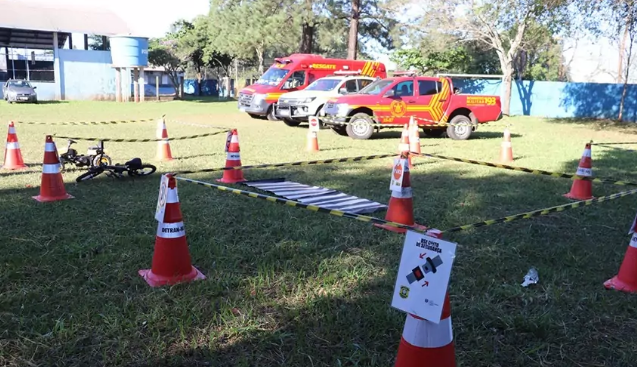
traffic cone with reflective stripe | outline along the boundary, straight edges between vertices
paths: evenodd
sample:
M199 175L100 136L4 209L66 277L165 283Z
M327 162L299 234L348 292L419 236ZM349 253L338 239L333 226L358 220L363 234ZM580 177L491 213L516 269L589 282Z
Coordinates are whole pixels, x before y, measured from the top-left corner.
M567 198L578 200L585 200L592 199L592 181L578 179L574 179L570 192L564 195ZM586 177L592 177L592 167L591 148L591 144L587 142L576 173L577 176Z
M413 167L411 159L411 155L409 154L410 146L410 136L411 132L410 128L408 124L404 124L403 130L401 134L401 140L398 147L399 157L406 155L408 160L408 164L411 169Z
M239 141L237 129L232 129L228 134L226 144L226 150L227 156L225 168L234 167L240 167L241 165ZM240 169L229 169L223 171L223 177L217 180L218 182L233 183L241 182L245 181L242 170Z
M413 153L421 154L420 133L418 124L413 115L410 119L409 127L410 129L409 142L410 148L410 152ZM412 155L410 153L410 159L412 159ZM416 157L416 155L413 156ZM410 163L411 166L411 160Z
M204 275L192 265L178 196L176 180L172 174L167 174L168 180L165 209L163 220L158 223L151 269L138 270L138 274L152 287L189 282L196 280L205 279Z
M17 135L15 129L13 120L9 124L8 132L5 151L4 158L4 163L2 168L12 170L26 169L28 167L25 165L22 157Z
M318 134L316 131L312 131L314 128L319 129L319 123L318 118L314 117L309 117L309 129L307 137L307 152L319 152L318 138Z
M407 315L400 343L398 349L395 367L456 367L455 352L455 348L453 337L451 310L448 291L445 298L440 322L438 324L421 318L415 315L409 314ZM428 230L427 234L433 237L442 238L442 232L436 229Z
M500 162L503 163L509 163L513 162L513 155L512 150L511 135L508 127L505 127L503 135L503 142L501 143Z
M165 121L163 115L162 118L158 120L157 127L157 139L163 139L158 141L157 152L156 159L160 161L169 161L173 160L166 127Z
M625 254L624 259L616 276L608 280L604 284L605 288L617 290L632 293L637 293L637 217L636 217L629 232L632 236L631 240Z
M74 198L66 192L61 171L60 163L56 147L50 135L47 135L45 142L45 150L43 162L40 191L40 195L32 197L39 202L50 202Z
M415 227L420 228L424 230L426 227L415 223L414 218L413 210L412 191L410 183L410 176L408 164L406 164L408 153L403 153L392 171L392 179L398 180L402 171L404 170L402 182L400 191L391 190L391 195L385 220ZM398 233L405 233L407 230L403 228L399 228L386 224L374 224L374 226Z

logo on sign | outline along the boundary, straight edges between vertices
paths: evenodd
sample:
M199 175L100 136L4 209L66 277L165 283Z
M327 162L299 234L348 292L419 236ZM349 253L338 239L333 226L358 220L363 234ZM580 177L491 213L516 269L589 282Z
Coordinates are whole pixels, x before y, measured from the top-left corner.
M390 106L390 110L393 116L397 116L399 117L404 115L406 111L406 104L404 101L400 100L395 100L391 102Z
M399 291L399 296L404 299L408 298L409 292L409 288L402 285Z
M394 169L394 179L398 180L402 176L403 172L402 162L401 162L395 166Z

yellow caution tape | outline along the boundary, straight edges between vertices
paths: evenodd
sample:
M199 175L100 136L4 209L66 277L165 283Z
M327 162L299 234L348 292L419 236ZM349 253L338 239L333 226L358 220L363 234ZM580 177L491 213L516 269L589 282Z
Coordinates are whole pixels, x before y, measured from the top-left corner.
M397 154L384 154L382 155L378 155L362 156L341 158L309 161L304 161L284 163L263 164L257 165L251 165L228 167L223 167L204 169L199 170L181 171L175 172L175 174L187 174L209 172L213 172L229 170L238 170L262 168L283 167L303 166L314 165L332 164L336 163L355 162L378 159L390 157L397 157Z
M86 126L109 125L113 125L129 123L140 122L147 122L154 121L157 119L140 119L136 120L122 120L100 121L90 121L68 122L56 122L52 123L38 122L34 122L16 121L16 123L32 125L54 125L59 126L63 125L80 126Z
M507 165L461 158L439 155L435 154L410 152L412 156L428 157L454 161L458 162L471 164L503 169L510 170L538 175L542 175L560 178L566 178L574 180L580 180L625 186L637 186L637 183L612 179L596 178L563 173L559 173L535 169Z
M488 220L466 225L455 227L442 231L443 233L452 232L457 232L473 228L488 226L495 224L509 222L517 220L537 217L547 215L556 212L560 212L571 209L579 208L601 202L613 200L630 195L637 194L637 189L625 191L610 195L576 202L532 211L504 217L501 218Z
M115 142L148 142L167 141L186 140L217 135L226 133L230 130L223 130L209 133L187 136L178 137L174 138L170 138L162 139L164 138L148 139L116 139L108 138L86 137L68 137L66 136L52 135L56 138L77 140L92 141Z
M226 191L234 194L261 199L271 202L277 203L292 207L304 209L314 212L318 212L340 217L348 218L364 222L368 222L387 225L397 228L403 228L423 232L420 229L402 224L388 221L379 218L351 213L337 210L329 209L317 206L305 204L299 202L242 190L232 188L201 181L180 177L177 176L176 179L193 183L203 186L217 189L221 191Z

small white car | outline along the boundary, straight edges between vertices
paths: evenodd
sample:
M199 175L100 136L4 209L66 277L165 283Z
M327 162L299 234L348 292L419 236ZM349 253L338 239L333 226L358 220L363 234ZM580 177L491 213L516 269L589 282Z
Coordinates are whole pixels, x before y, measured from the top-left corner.
M325 103L330 99L342 95L355 93L373 82L376 78L359 75L350 75L340 76L336 75L321 78L316 80L303 90L286 93L280 96L277 103L274 106L274 113L277 118L283 120L286 125L291 126L298 126L303 122L307 122L309 116L318 116Z

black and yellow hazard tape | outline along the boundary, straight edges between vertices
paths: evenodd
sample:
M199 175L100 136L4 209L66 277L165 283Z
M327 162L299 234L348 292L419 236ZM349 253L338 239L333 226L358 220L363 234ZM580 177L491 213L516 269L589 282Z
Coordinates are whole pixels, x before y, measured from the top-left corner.
M592 142L591 145L622 145L633 144L637 144L637 142L596 142L598 143Z
M440 155L427 153L421 153L411 152L410 155L415 156L428 157L454 161L464 163L485 166L533 174L536 175L541 175L560 178L565 178L573 180L580 180L624 186L637 186L637 183L625 181L592 177L581 176L570 174L553 172L542 170L513 166L502 164L474 160Z
M260 199L275 203L281 204L292 207L304 209L314 212L318 212L335 216L348 218L364 222L388 225L397 228L401 228L423 232L417 228L399 223L387 221L379 218L346 212L342 211L329 209L317 206L305 204L299 202L242 190L232 188L201 181L176 176L176 179L197 184L199 185L224 191L239 195Z
M90 121L68 122L55 122L51 123L41 122L17 121L14 121L17 123L31 125L45 125L68 126L88 126L109 125L113 125L130 123L143 122L149 122L157 120L155 119L139 119L135 120L122 120L100 121Z
M549 214L591 205L597 203L613 200L630 195L637 194L637 189L633 189L606 196L585 200L575 202L567 204L546 208L504 217L500 218L483 221L461 226L450 228L442 231L442 233L449 233L462 231L470 229L502 223L548 215Z
M209 133L178 137L174 138L170 138L162 139L164 138L146 139L130 139L108 138L86 137L69 137L65 136L53 135L54 138L67 139L89 141L117 142L128 142L132 143L137 142L146 142L169 141L186 140L199 138L217 135L226 133L230 130L223 130Z
M304 166L315 165L333 164L338 163L357 162L399 156L396 154L385 154L381 155L377 155L363 156L340 158L320 160L279 163L254 165L250 165L229 167L225 167L211 168L198 170L180 171L174 173L178 175L197 173L214 172L229 170L239 170L263 168Z

